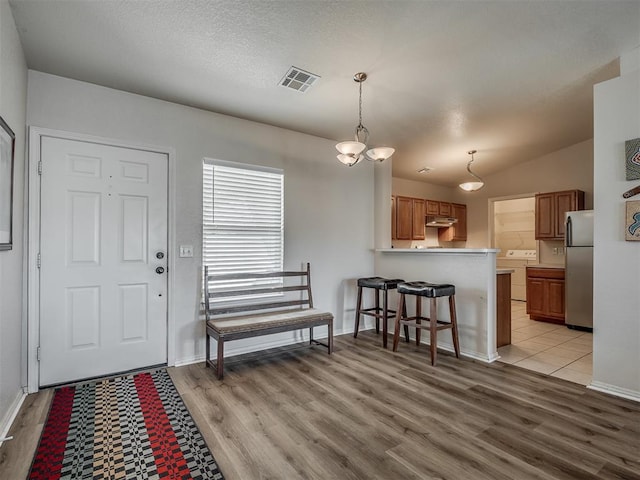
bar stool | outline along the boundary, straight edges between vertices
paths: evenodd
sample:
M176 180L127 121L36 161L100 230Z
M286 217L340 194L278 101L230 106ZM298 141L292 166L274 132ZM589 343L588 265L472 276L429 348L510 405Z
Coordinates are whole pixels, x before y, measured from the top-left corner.
M380 330L380 319L382 319L383 327L383 347L387 349L387 340L388 322L389 314L395 315L396 311L388 308L388 291L395 289L399 283L404 282L402 279L387 279L380 277L367 277L357 279L358 290L354 334L354 338L357 337L361 315L366 315L373 316L376 320L376 333L378 334ZM367 308L362 308L362 288L370 288L375 289L375 307ZM382 290L383 294L383 303L381 309L379 295ZM405 326L405 337L408 342L409 334L408 327Z
M430 330L430 346L431 364L436 365L437 341L437 331L445 329L451 329L455 354L459 359L459 348L455 301L455 286L448 284L438 284L419 281L415 282L406 282L396 285L399 296L393 343L393 352L397 351L399 339L399 328L402 324L416 329L416 346L420 345L421 329ZM449 303L450 323L437 319L437 301L438 297L448 297ZM406 315L405 295L416 295L416 315L410 318ZM430 298L430 317L423 317L421 310L423 297ZM428 324L422 325L421 320L427 320ZM403 312L402 316L399 312Z

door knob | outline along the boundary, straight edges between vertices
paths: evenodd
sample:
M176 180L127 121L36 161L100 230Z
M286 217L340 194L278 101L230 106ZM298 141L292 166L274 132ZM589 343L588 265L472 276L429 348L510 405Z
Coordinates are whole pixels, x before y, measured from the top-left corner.
M165 269L162 267L157 267L155 270L157 274L161 274L164 273Z

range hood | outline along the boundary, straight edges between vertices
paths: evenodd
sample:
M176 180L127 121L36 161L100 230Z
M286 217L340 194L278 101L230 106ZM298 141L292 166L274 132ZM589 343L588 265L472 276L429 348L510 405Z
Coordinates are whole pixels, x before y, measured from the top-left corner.
M425 218L425 226L428 227L437 227L435 228L449 227L458 222L457 218L450 217L440 216L435 216L427 215Z

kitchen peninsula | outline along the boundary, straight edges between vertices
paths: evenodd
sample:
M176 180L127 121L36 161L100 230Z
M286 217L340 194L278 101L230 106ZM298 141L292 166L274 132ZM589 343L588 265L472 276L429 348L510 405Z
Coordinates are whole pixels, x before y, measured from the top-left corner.
M422 281L453 284L456 288L456 305L461 355L492 363L498 358L496 343L496 295L496 254L498 249L437 248L414 249L381 248L375 250L376 274L388 278L402 278L407 281ZM438 339L438 347L453 351L451 337L443 333ZM450 319L446 302L438 302L438 316L446 320ZM410 310L415 308L415 304L409 301L407 306Z

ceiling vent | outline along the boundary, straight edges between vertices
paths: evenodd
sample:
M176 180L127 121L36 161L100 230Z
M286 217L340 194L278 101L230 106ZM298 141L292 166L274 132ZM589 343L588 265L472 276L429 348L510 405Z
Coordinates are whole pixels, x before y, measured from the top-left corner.
M431 167L424 167L417 171L417 173L425 174L429 173L434 169Z
M286 88L298 91L303 93L307 91L320 77L314 74L303 70L297 67L292 66L282 79L280 85Z

